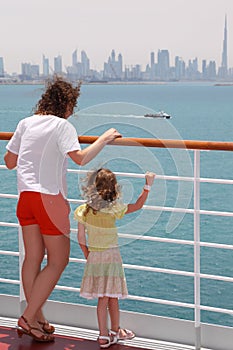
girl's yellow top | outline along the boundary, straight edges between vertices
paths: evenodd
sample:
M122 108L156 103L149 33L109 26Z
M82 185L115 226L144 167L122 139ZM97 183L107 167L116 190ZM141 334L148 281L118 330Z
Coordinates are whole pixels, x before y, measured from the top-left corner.
M88 251L101 251L118 246L118 241L117 228L115 224L116 219L122 219L127 210L127 204L117 203L108 208L104 208L94 213L91 207L88 212L85 216L84 213L88 205L85 204L81 205L75 210L74 215L74 219L85 225L87 236L88 234Z

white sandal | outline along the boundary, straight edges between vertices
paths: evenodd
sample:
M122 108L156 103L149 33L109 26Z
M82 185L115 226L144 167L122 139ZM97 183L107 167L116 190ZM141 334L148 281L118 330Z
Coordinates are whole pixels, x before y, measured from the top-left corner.
M111 346L113 344L117 343L117 337L113 334L112 334L108 336L100 336L99 335L98 340L106 340L107 342L103 344L101 344L99 343L100 348L107 348Z
M117 332L110 330L110 335L113 335L117 337L117 340L130 340L134 338L135 337L135 333L133 331L126 329L120 328L120 326ZM122 334L123 332L124 334L124 335Z

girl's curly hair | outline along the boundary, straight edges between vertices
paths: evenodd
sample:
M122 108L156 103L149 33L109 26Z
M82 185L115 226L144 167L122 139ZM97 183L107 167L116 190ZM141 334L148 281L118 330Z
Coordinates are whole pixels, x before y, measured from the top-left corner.
M81 81L77 86L73 86L70 82L61 77L55 75L52 80L49 80L46 85L46 90L44 94L42 94L41 98L38 102L35 108L35 114L50 115L48 114L54 115L61 118L65 118L66 113L68 108L72 115L74 108L77 104L77 100L80 94Z
M87 203L87 209L84 215L88 213L90 207L93 211L95 213L101 209L110 207L121 195L120 186L118 185L116 177L114 173L108 169L104 168L99 169L88 173L85 179L84 178L85 185L82 186L83 196Z

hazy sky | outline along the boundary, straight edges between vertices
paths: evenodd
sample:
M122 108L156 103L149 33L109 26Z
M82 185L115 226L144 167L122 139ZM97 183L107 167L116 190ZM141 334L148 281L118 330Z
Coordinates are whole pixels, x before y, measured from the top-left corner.
M150 52L155 51L156 62L158 49L168 49L170 53L170 64L174 66L174 56L180 56L186 61L199 57L199 69L202 59L215 60L219 66L221 62L225 15L227 13L228 25L228 60L229 66L233 67L233 0L64 0L1 0L0 10L0 56L4 58L5 70L9 73L21 71L21 61L42 66L42 54L49 58L52 68L54 56L61 54L63 58L63 66L70 66L72 53L77 48L79 60L81 50L86 51L91 63L91 68L99 70L103 68L103 62L107 61L112 49L123 55L123 65L141 64L143 69L150 60Z

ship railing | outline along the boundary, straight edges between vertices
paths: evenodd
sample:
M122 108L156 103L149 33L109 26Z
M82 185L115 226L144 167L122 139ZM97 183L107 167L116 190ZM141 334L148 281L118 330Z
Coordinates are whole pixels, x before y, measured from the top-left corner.
M192 214L194 218L194 225L193 240L187 240L147 236L146 235L140 236L131 234L119 233L119 237L145 241L158 242L194 246L194 272L148 266L143 266L128 264L123 264L125 269L131 269L139 271L147 271L159 273L186 276L193 277L194 283L194 303L187 303L163 299L133 295L129 295L128 299L132 300L189 308L194 309L195 337L195 350L201 349L201 310L225 314L233 315L233 310L223 308L207 306L201 304L201 279L207 279L232 283L233 279L232 277L208 274L201 273L200 265L201 257L200 247L205 247L221 249L233 250L233 245L208 242L202 242L200 238L200 215L205 215L233 217L233 212L225 211L204 210L200 208L200 183L208 183L233 185L233 180L212 178L200 178L200 152L211 151L233 151L233 142L202 141L188 140L166 140L135 138L122 138L114 141L110 145L131 146L142 145L146 147L167 148L187 149L194 152L193 171L193 177L160 175L158 173L155 178L170 181L188 181L193 183L193 191L194 205L193 209L185 208L180 208L153 206L144 205L144 210L175 212ZM83 144L92 144L97 138L96 136L80 136L79 141ZM79 292L80 288L57 285L55 289L69 292ZM117 172L117 176L144 178L144 174ZM0 283L21 285L21 281L12 279L0 278ZM20 257L20 252L0 250L0 255ZM4 222L0 222L0 226L19 228L18 223ZM13 133L0 133L0 140L9 140ZM0 193L0 198L17 199L17 195ZM86 260L75 258L70 258L70 262L84 264ZM84 170L72 169L68 169L68 172L80 174L87 172ZM82 203L82 200L73 199L69 199L70 203ZM0 169L6 169L5 165L0 165ZM75 228L70 231L75 232Z

